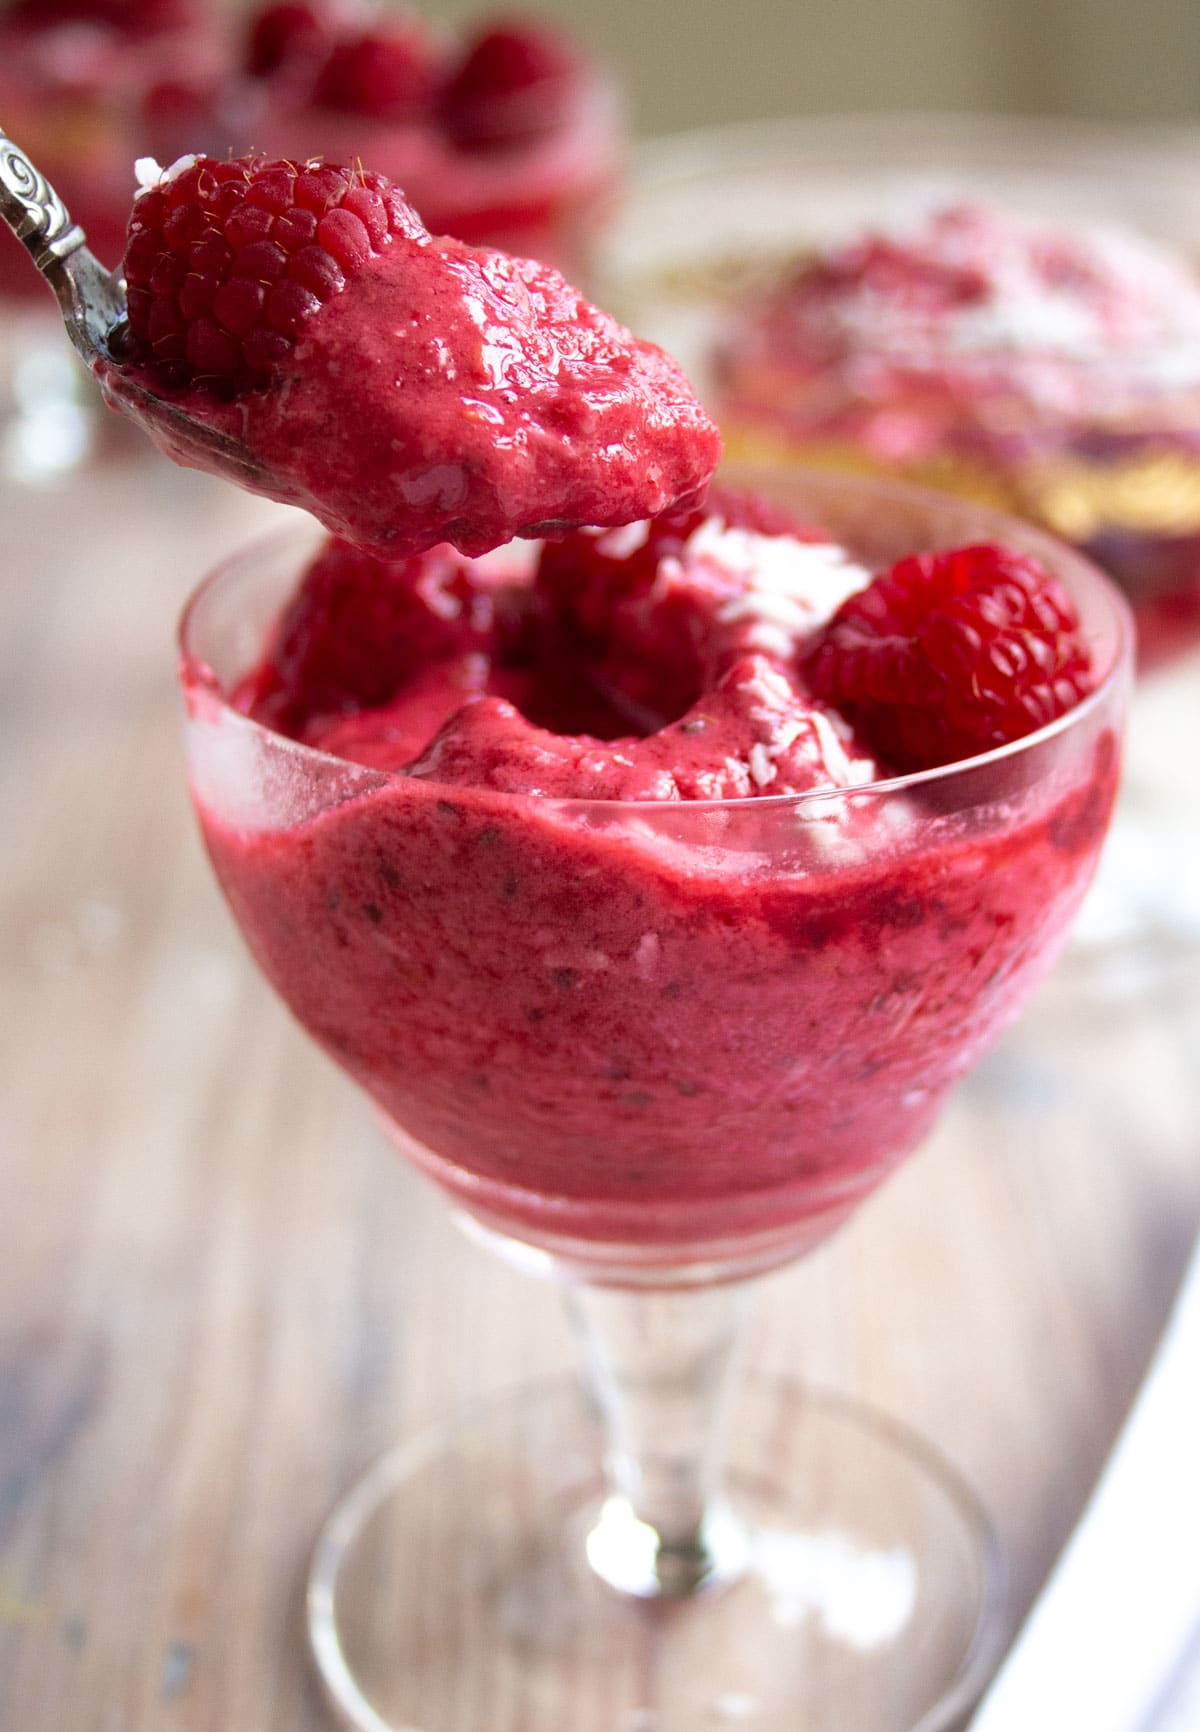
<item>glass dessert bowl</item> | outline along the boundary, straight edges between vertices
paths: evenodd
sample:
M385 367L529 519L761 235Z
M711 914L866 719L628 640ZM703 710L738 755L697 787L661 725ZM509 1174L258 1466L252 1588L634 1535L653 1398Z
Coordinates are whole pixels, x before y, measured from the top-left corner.
M1042 559L1074 598L1098 680L1093 693L1039 732L967 762L835 791L727 800L568 800L384 771L275 733L236 706L315 547L304 531L249 550L210 578L184 617L182 670L191 791L218 878L257 961L304 1026L369 1093L402 1150L446 1192L470 1230L519 1262L562 1279L585 1347L592 1411L561 1391L530 1392L388 1456L342 1503L323 1534L310 1579L310 1631L323 1678L348 1723L373 1729L484 1726L495 1689L518 1691L537 1725L561 1725L564 1687L606 1704L606 1724L667 1732L728 1719L779 1732L802 1723L886 1732L949 1726L983 1679L997 1626L998 1574L985 1520L958 1475L925 1444L853 1404L767 1383L734 1389L741 1319L755 1278L825 1238L924 1136L952 1084L999 1035L1052 964L1091 876L1114 794L1131 640L1123 605L1088 563L1034 531L966 504L876 482L773 470L746 479L874 570L909 552L995 539ZM417 1623L399 1617L399 1582L418 1560L423 1587Z

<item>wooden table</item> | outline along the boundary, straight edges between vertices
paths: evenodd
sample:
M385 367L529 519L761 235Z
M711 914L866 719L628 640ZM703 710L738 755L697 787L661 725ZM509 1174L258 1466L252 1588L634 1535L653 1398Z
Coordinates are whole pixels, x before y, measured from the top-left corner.
M276 513L194 476L130 456L55 491L0 499L0 924L4 973L0 1132L0 1726L7 1732L289 1732L328 1724L306 1662L299 1599L308 1546L332 1498L372 1456L407 1428L571 1358L554 1295L461 1242L442 1203L389 1153L358 1095L306 1042L255 975L210 879L187 808L176 731L172 632L180 603L205 567ZM990 1504L1011 1560L1015 1624L1071 1528L1140 1379L1200 1220L1200 950L1102 979L1077 964L1045 991L1020 1028L962 1090L929 1146L827 1249L770 1283L756 1358L865 1396L937 1437ZM1200 663L1142 692L1136 745L1146 763L1165 763L1160 742L1183 727L1200 759ZM1181 751L1177 773L1190 779L1177 808L1200 814L1200 776Z

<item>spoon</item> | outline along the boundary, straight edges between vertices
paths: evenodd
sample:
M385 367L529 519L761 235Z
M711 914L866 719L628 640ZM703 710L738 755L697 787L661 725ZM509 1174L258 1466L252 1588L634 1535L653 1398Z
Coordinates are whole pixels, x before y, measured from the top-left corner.
M122 365L129 333L124 279L106 269L87 246L84 230L74 222L58 194L21 148L0 131L0 215L24 246L56 296L70 341L112 405L152 428L160 442L165 432L179 461L219 472L261 491L264 468L243 443L208 426L124 374Z

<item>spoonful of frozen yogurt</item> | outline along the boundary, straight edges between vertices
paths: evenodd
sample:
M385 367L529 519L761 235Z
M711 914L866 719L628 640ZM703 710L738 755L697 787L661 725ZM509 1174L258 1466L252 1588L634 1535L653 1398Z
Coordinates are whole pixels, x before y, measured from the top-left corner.
M378 554L402 557L444 540L473 556L513 538L635 522L702 496L719 454L720 438L675 363L654 345L638 340L544 265L430 235L396 186L371 171L314 161L185 157L167 169L141 161L121 280L97 263L53 191L24 155L0 134L0 210L58 295L71 339L114 405L137 421L175 462L224 474L247 488L309 510L336 534Z

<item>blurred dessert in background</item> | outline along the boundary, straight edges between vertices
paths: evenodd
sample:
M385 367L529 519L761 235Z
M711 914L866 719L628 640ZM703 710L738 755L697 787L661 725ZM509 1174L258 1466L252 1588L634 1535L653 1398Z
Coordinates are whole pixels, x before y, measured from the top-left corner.
M239 146L276 157L321 155L336 162L360 157L401 186L431 231L541 259L586 281L592 236L619 177L622 152L621 109L613 82L571 42L543 22L512 16L486 18L462 37L452 38L412 11L348 5L335 0L282 0L252 15L247 27L240 67L249 91Z
M169 161L186 149L224 150L229 139L222 109L227 85L227 51L206 7L195 0L15 0L0 16L0 110L4 127L54 185L102 261L114 266L122 256L135 156L147 154ZM46 293L19 243L6 231L0 233L0 295L43 300Z
M0 123L53 185L103 264L115 267L122 256L135 157L148 154L170 161L185 148L226 149L222 106L228 86L228 49L203 0L14 0L0 15ZM76 356L63 347L58 310L21 244L6 229L0 230L0 475L18 484L43 484L69 472L94 452L123 444L121 422L100 412Z
M148 155L166 163L189 151L369 161L398 183L432 231L561 263L566 248L573 268L617 176L621 158L620 107L613 82L570 41L542 23L514 17L488 19L457 40L412 12L319 0L281 0L236 23L217 23L203 0L15 0L0 16L0 97L5 127L53 182L103 261L121 257L135 158ZM0 293L33 296L41 291L15 241L0 236Z
M1084 549L1118 578L1138 607L1143 660L1157 659L1200 630L1200 279L1182 258L1140 236L1114 228L1069 228L971 200L876 223L794 261L767 291L730 312L716 341L716 407L734 443L761 455L776 446L819 463L892 473L1020 513Z

